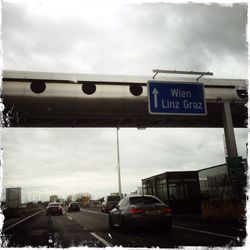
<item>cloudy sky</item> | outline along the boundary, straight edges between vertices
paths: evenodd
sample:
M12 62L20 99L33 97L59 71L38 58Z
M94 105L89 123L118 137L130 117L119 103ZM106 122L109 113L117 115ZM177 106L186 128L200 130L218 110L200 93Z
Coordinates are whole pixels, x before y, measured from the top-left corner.
M197 3L189 4L185 3L171 4L166 2L142 1L110 1L33 1L22 0L18 1L3 1L2 14L3 69L33 71L137 75L152 75L152 69L158 68L163 69L205 71L213 72L215 78L228 78L247 79L247 60L248 54L246 36L247 12L247 3L230 5ZM24 129L4 128L2 132L1 144L3 148L3 187L19 186L36 194L49 194L56 193L61 196L83 192L89 192L95 199L117 190L116 128L60 129ZM141 184L141 179L167 171L186 170L195 170L223 163L225 159L223 136L223 129L150 129L142 130L121 128L119 132L122 182L122 192L129 193L136 190ZM247 129L235 129L239 155L246 156Z

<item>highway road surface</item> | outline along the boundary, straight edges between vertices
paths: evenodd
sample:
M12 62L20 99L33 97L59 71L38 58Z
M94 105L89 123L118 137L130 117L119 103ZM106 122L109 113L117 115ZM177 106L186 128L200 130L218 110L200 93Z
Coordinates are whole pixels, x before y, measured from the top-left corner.
M127 247L147 247L145 248L157 247L164 248L169 247L173 248L181 246L218 246L222 247L239 246L244 245L243 238L238 237L239 235L228 228L226 232L220 232L207 227L205 228L196 223L188 224L179 220L174 222L171 232L163 232L159 230L143 230L137 231L133 230L125 233L118 230L114 231L109 231L108 220L108 214L101 213L100 208L90 209L83 209L79 212L67 212L65 208L62 216L46 216L44 210L18 223L13 224L10 226L4 226L2 233L2 247L26 247L30 246L35 247L43 246L48 247L72 247L79 246L98 247L98 248L118 246Z

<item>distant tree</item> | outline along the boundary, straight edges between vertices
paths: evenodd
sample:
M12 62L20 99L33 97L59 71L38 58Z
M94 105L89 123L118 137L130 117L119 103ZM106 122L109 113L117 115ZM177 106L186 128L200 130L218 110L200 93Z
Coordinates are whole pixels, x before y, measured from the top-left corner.
M88 193L86 193L80 192L82 193L78 193L73 195L68 196L67 198L69 201L70 203L70 200L73 196L74 198L74 200L78 202L80 206L86 206L88 204L91 197L92 196Z
M51 195L49 200L51 201L49 202L58 202L59 200L58 195Z
M69 203L72 201L72 195L68 195L66 199L66 202Z

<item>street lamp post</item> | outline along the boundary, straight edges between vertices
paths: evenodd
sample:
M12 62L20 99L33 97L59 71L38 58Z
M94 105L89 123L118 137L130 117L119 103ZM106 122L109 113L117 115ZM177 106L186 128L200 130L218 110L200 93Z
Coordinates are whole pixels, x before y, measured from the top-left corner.
M117 126L117 160L118 176L118 182L119 192L119 196L122 197L121 184L121 179L120 166L120 162L119 147L119 129Z

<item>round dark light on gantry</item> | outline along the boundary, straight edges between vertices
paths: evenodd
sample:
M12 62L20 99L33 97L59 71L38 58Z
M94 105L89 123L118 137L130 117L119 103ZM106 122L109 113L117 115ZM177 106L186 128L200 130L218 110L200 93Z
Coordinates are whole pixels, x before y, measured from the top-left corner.
M237 89L236 91L238 96L241 98L243 98L243 99L248 97L248 91L244 89Z
M82 86L82 91L86 94L90 95L94 93L95 93L96 89L96 85L93 83L83 83Z
M45 91L46 87L46 85L44 81L38 80L34 80L33 82L32 80L30 87L33 92L39 94Z
M135 96L140 96L142 94L143 90L142 86L137 84L131 84L129 89L131 93Z

